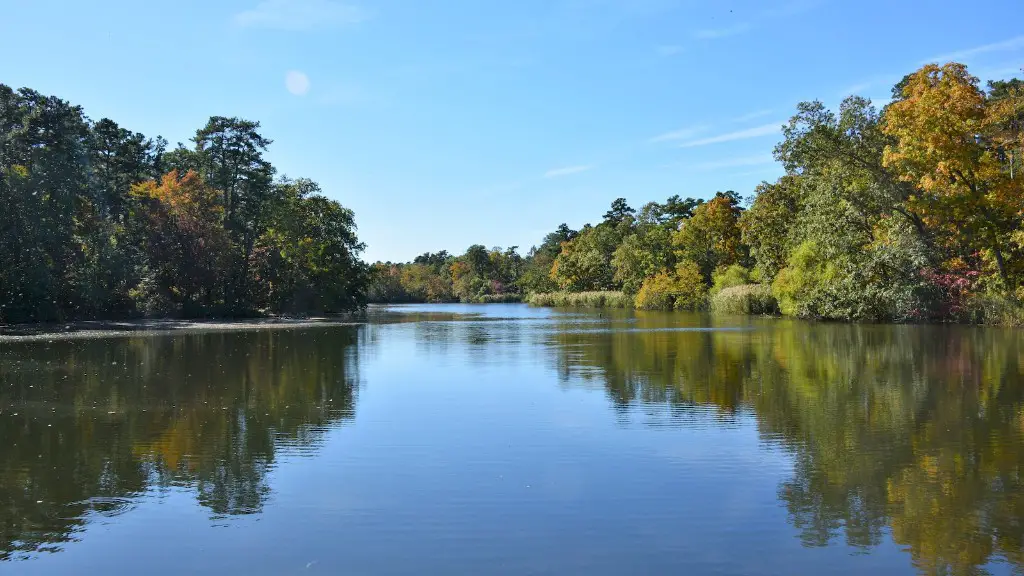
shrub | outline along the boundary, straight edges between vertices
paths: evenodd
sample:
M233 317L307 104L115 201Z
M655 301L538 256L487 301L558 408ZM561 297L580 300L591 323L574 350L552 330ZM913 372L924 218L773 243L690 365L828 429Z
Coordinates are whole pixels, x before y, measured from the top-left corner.
M773 295L769 285L755 284L746 284L722 289L718 293L711 297L710 306L712 312L730 314L777 314L779 310L778 302Z
M729 288L750 284L751 282L750 271L738 264L734 264L729 266L723 266L716 269L712 275L712 287L709 294L712 298L723 290Z
M1012 296L992 293L974 295L968 298L966 305L966 317L961 319L974 323L1007 326L1024 327L1024 302Z
M671 309L682 310L696 310L704 307L706 300L706 288L698 265L691 261L684 261L677 265L674 275L664 271L645 280L636 297L636 308L651 310L667 310Z
M523 301L523 298L521 294L513 293L507 293L503 294L489 294L481 296L472 301L476 303L518 303Z
M675 284L673 278L666 272L661 272L644 280L636 296L636 308L646 310L667 310L672 309L674 302L674 293Z
M936 290L917 272L919 261L913 258L901 256L897 250L878 242L862 253L838 253L815 241L805 241L793 251L785 268L778 273L772 285L772 291L783 314L807 318L852 321L917 321L928 316Z
M533 306L550 307L575 307L598 308L633 308L633 300L629 295L615 291L591 291L589 292L565 292L535 293L528 296L525 301Z

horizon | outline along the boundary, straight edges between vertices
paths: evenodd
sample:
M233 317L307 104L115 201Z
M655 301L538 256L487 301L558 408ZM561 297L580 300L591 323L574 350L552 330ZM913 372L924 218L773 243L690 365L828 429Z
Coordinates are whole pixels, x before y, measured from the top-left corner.
M23 56L4 60L0 81L15 88L28 87L81 106L92 120L108 117L130 130L184 144L214 114L260 121L263 135L274 141L266 156L286 175L319 181L326 195L354 210L366 261L406 262L425 252L461 253L472 244L528 249L563 222L575 229L598 220L615 198L624 197L634 208L675 195L705 199L729 189L747 198L758 183L784 173L770 154L799 101L819 99L832 109L847 95L858 94L883 106L897 80L928 62L961 61L982 81L1021 77L1024 41L1012 20L988 17L1018 8L1013 1L1001 0L981 11L962 11L952 2L931 3L927 9L874 2L852 8L828 1L740 2L727 6L691 6L676 0L568 0L485 7L463 0L411 6L392 0L341 2L326 0L233 0L211 8L198 2L137 4L121 0L96 7L45 1L10 7L11 18L0 24L0 48ZM43 36L46 46L27 52L23 47Z

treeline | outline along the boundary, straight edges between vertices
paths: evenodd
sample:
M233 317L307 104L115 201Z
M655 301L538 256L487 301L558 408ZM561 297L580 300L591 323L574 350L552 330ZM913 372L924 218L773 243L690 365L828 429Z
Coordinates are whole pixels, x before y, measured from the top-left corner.
M787 173L776 181L762 183L747 200L730 190L705 201L674 196L663 203L650 202L637 211L619 198L600 222L575 231L563 224L521 259L516 252L475 246L465 255L427 254L408 264L375 264L372 272L371 299L381 301L482 301L523 296L538 304L591 302L618 305L625 301L646 309L701 309L755 313L779 311L798 317L845 320L940 320L1024 323L1024 174L1024 84L1019 80L989 82L985 91L962 64L926 65L894 86L892 101L879 111L864 97L848 97L834 113L818 101L799 104L773 153ZM626 300L607 294L621 290Z
M245 315L262 313L351 310L365 303L366 266L357 259L361 250L352 211L323 196L315 182L277 177L275 168L263 157L271 141L259 133L259 122L216 116L195 133L191 146L168 150L166 140L129 131L108 118L92 122L77 105L24 88L16 91L0 84L0 266L0 323L148 315L170 316Z

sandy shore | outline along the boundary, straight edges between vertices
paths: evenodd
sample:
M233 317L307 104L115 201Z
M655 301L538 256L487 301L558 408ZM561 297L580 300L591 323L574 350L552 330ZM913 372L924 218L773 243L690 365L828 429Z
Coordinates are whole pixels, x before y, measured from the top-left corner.
M57 324L53 323L37 324L0 325L0 343L7 342L60 340L71 339L161 335L180 333L239 331L254 330L294 329L324 326L342 326L357 325L362 323L351 317L312 317L308 318L273 318L194 320L156 319L146 319L111 321L80 321Z

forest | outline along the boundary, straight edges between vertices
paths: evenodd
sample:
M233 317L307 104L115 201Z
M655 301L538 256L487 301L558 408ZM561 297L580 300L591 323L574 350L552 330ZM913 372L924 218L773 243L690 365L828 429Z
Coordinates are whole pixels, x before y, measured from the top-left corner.
M25 88L18 90L0 84L0 230L0 323L32 322L140 316L242 316L260 314L350 311L364 306L368 267L358 258L364 246L358 241L353 212L325 196L314 181L280 176L263 155L272 141L260 135L260 123L216 115L197 131L189 147L180 143L170 151L164 138L148 138L105 118L93 122L77 105Z
M1024 174L1024 82L1018 79L981 83L961 64L927 65L906 76L892 89L892 100L879 110L869 99L851 95L833 112L817 101L799 103L773 152L786 173L775 182L763 182L747 197L725 190L706 200L675 196L634 209L623 197L615 200L599 222L574 230L564 223L522 256L516 247L505 249L473 245L462 256L428 252L407 263L376 263L371 266L368 297L371 302L493 302L525 300L538 305L603 306L716 311L734 313L777 313L804 318L855 321L944 321L1024 324Z
M782 314L813 319L887 321L949 321L1024 324L1024 176L1024 81L991 81L983 88L963 64L927 65L904 77L892 90L892 100L879 110L868 99L852 96L833 112L817 101L799 103L773 153L786 172L778 181L762 183L747 196L724 190L707 199L673 197L636 208L617 198L600 221L574 230L564 223L527 252L473 245L462 255L428 251L409 263L363 263L353 212L326 196L314 181L280 176L264 155L272 142L260 134L260 123L233 117L212 116L186 146L132 132L109 119L90 120L81 108L55 97L0 85L0 269L0 323L148 316L186 317L345 312L362 308L368 302L529 302L539 305L605 306Z

